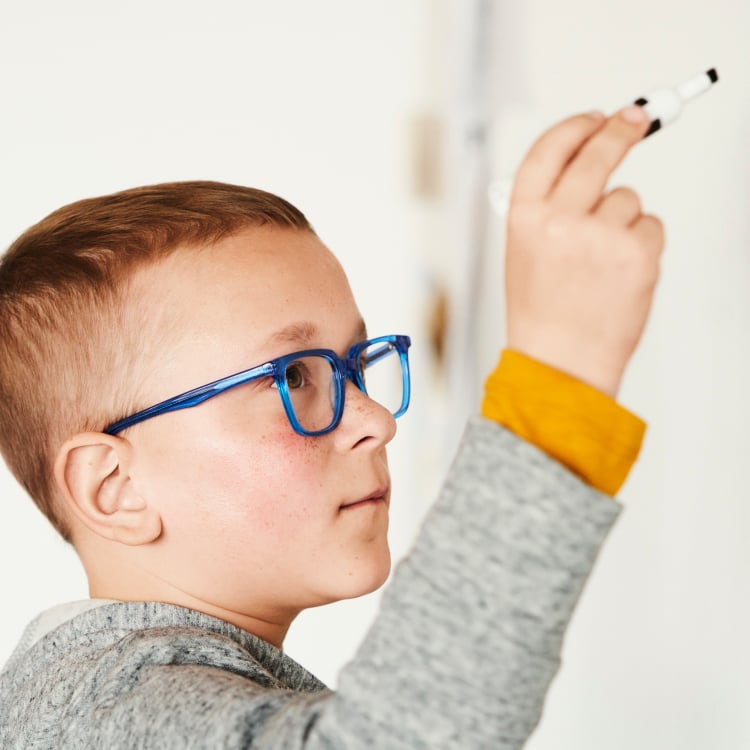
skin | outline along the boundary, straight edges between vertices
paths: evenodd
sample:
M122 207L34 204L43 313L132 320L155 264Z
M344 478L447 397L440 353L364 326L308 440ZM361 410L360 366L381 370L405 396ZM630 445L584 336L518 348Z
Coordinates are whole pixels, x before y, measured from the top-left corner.
M391 414L348 383L343 419L335 432L319 437L302 437L291 429L271 379L234 389L197 407L169 413L139 424L110 441L92 433L90 442L118 455L117 489L103 490L87 508L76 502L75 544L88 571L92 597L157 600L188 606L225 619L280 646L292 620L302 609L371 592L386 580L390 566L387 536L390 488L386 449L397 428ZM144 403L151 403L278 356L307 348L331 348L343 357L350 346L367 336L341 265L312 233L265 227L250 229L206 249L183 251L144 271L136 281L143 304L170 310L174 342L156 363L145 386ZM135 538L124 544L102 535L102 526L91 528L91 506L106 497L110 515L135 510ZM91 460L92 444L80 446L79 465ZM341 507L376 493L378 500Z
M87 571L92 597L170 602L218 616L280 647L292 620L305 608L370 592L384 583L391 565L386 537L390 491L386 447L397 429L391 415L348 383L343 421L333 433L315 439L296 435L287 422L276 390L243 385L195 408L166 414L142 423L116 437L94 432L72 436L62 447L55 463L55 479L73 529L73 541ZM510 209L506 255L508 346L614 395L645 325L657 280L664 239L660 221L642 213L637 194L627 189L605 192L610 174L649 126L644 113L636 106L608 118L597 114L577 115L551 128L534 144L518 172ZM351 344L365 338L362 321L343 271L331 253L310 233L264 227L250 229L206 249L185 249L139 273L133 284L134 302L150 310L172 337L139 386L141 407L284 354L305 348L326 347L344 355ZM382 496L375 501L356 503L374 493Z
M606 192L608 179L629 150L642 139L650 123L642 107L630 106L608 119L599 113L577 115L561 122L536 140L519 169L511 198L506 249L507 346L554 367L615 398L627 365L643 333L659 274L659 261L664 245L664 230L658 218L642 213L638 194L626 187Z

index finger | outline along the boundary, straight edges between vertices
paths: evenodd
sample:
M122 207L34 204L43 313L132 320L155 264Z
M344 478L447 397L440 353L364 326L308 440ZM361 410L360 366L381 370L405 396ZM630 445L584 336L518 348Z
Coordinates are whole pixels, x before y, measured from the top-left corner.
M601 197L612 173L632 147L642 139L650 122L649 116L641 106L632 105L620 111L607 120L606 124L583 144L577 153L565 168L550 194L551 201L568 209L588 211L594 207Z
M523 200L545 198L550 192L566 165L590 137L605 124L605 116L598 111L585 114L578 114L561 121L541 135L533 144L522 161L516 173L513 189L513 196Z

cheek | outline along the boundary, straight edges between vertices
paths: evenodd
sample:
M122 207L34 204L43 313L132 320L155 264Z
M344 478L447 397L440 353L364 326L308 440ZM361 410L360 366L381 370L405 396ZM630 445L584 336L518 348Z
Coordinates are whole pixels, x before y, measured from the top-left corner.
M276 544L284 540L286 544L315 527L333 500L326 498L324 478L327 474L325 449L320 438L308 438L295 434L284 419L266 426L265 430L220 431L208 430L190 435L183 432L180 437L150 456L154 459L150 491L158 497L163 510L165 528L193 534L200 530L205 533L226 535L227 545L236 539L245 544L253 534L262 532L265 543Z
M216 477L216 482L222 482L228 504L232 504L234 498L244 498L244 502L236 510L244 518L257 520L267 531L276 528L288 535L287 522L314 518L316 510L320 511L324 493L325 455L317 439L297 436L286 423L261 435L248 451L241 444L222 457L228 462L223 477Z

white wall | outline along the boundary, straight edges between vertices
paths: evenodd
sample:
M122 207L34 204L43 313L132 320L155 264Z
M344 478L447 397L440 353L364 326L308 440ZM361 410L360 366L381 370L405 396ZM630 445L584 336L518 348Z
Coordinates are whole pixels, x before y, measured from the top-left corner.
M693 70L716 65L723 80L676 124L640 146L616 179L639 188L646 206L665 219L669 240L654 315L622 391L623 402L651 422L644 452L622 496L627 509L606 547L569 634L563 671L553 687L544 720L532 748L706 748L731 750L750 745L750 656L744 635L750 624L748 593L750 511L744 497L743 469L750 451L745 390L750 377L747 349L750 155L745 144L750 120L746 44L750 23L748 6L739 0L690 5L674 0L617 2L526 0L523 4L495 3L497 86L495 175L504 178L534 133L568 112L595 107L611 110L655 84L675 82ZM174 179L207 178L239 182L277 191L299 205L344 263L371 329L415 333L415 403L394 449L394 551L401 554L443 469L430 464L414 471L409 456L439 456L425 441L441 420L430 416L428 357L419 339L425 268L436 233L424 224L431 213L409 195L409 122L413 113L436 102L436 70L450 74L453 62L425 38L435 32L450 51L450 30L435 28L436 1L356 3L339 0L248 2L134 2L127 4L49 1L0 11L0 244L6 245L28 225L66 201L138 184ZM0 473L0 583L4 602L0 633L0 662L7 656L24 623L45 606L87 594L75 560L4 471ZM377 597L306 614L287 642L289 652L330 683L361 637ZM503 316L499 295L485 303L485 315ZM486 341L486 368L502 341ZM461 248L441 248L442 258L461 259Z

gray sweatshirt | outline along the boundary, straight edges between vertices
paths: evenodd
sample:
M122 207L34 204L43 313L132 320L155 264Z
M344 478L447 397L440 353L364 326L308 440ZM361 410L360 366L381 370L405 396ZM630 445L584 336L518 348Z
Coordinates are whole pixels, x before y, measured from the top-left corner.
M78 614L41 636L24 638L0 676L0 748L250 748L261 750L382 748L386 750L521 748L539 720L547 687L557 670L564 631L603 539L618 513L618 504L588 487L542 453L494 424L477 418L470 423L437 502L433 506L412 549L397 568L383 598L380 611L353 660L343 670L335 693L279 650L226 622L177 606L151 602L111 602Z

